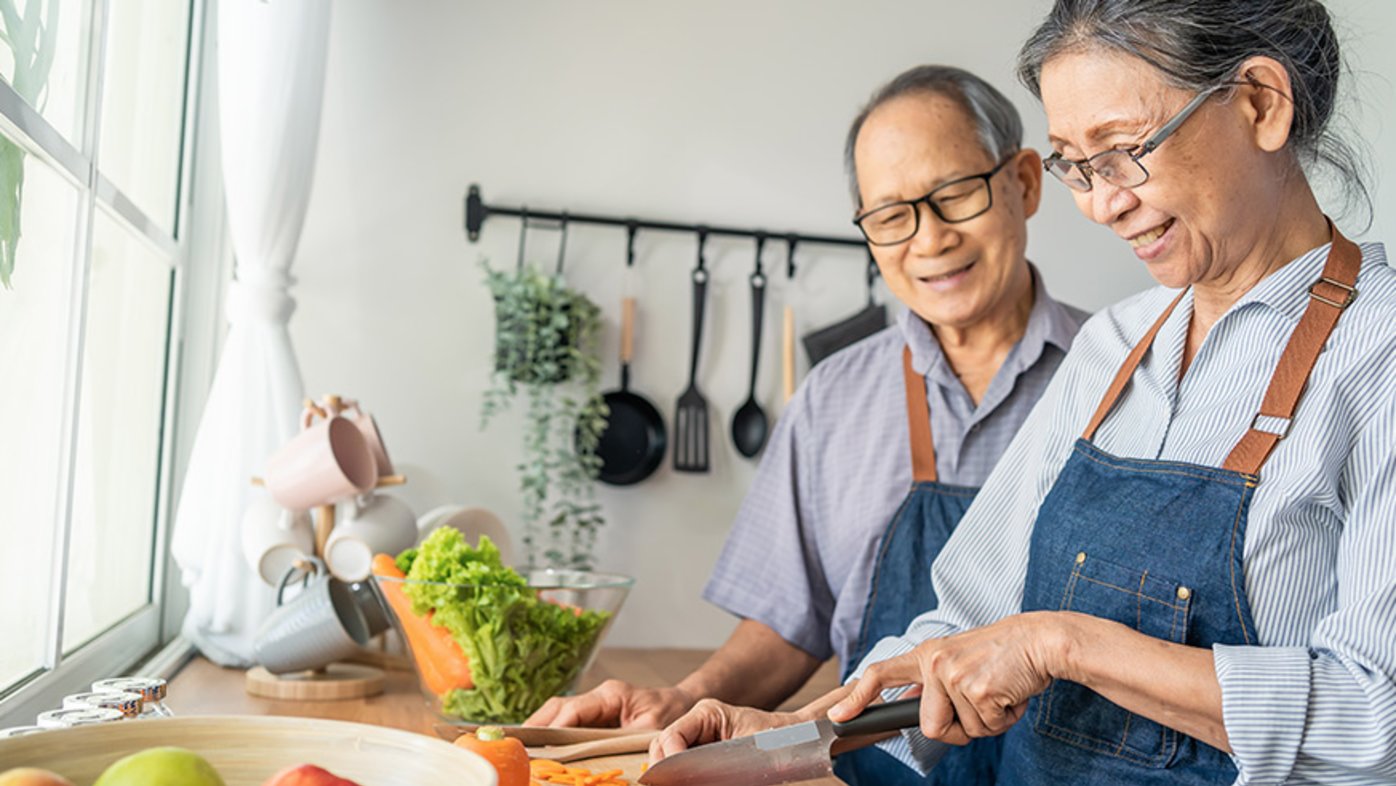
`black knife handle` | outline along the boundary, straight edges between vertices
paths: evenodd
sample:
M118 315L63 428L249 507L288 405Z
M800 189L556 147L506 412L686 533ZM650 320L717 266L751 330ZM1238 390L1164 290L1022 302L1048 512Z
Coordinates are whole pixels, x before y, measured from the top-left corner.
M868 707L860 714L847 722L831 724L834 734L839 737L880 733L919 726L920 696Z

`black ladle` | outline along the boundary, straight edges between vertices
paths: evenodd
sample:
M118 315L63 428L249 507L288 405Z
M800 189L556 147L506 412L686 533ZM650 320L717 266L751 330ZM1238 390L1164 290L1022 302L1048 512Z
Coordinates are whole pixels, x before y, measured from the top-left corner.
M761 253L765 238L757 236L757 249L756 268L751 277L753 342L749 391L747 399L734 415L731 426L733 443L742 457L753 458L761 452L768 434L768 418L756 400L755 394L761 341L764 292L766 280L761 268Z

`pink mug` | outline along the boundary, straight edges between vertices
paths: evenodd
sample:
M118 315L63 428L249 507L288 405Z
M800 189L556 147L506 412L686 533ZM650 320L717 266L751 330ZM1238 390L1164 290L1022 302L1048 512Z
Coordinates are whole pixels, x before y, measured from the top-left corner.
M291 510L300 511L358 495L372 489L377 481L378 471L374 456L360 430L349 420L336 416L312 423L313 413L307 411L302 418L302 431L272 456L268 463L264 479L265 485L279 505Z
M355 424L364 436L375 459L380 476L392 475L394 470L375 420L371 414L361 408L360 404L355 400L344 400L345 408L341 414Z

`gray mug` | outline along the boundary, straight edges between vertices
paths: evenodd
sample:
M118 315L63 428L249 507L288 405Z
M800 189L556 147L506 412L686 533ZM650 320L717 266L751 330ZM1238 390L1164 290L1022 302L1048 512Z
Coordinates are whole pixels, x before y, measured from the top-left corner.
M377 636L390 628L391 624L387 611L373 589L371 581L351 583L347 585L366 622L369 637Z
M259 629L254 645L257 660L271 673L280 674L319 668L354 654L371 638L369 624L352 591L347 585L331 579L322 560L313 557L306 560L314 566L314 579L307 573L305 589L298 595L283 604L284 590L301 568L288 569L278 588L277 608Z

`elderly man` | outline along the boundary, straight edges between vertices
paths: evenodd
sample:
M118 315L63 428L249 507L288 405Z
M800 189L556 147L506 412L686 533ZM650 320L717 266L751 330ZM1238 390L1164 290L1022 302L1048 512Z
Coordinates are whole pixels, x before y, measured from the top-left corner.
M1060 363L1086 314L1053 301L1025 256L1027 219L1037 210L1043 169L1039 154L1021 147L1021 120L1003 94L972 74L946 66L920 66L904 73L879 90L850 126L845 154L857 211L854 220L865 236L888 288L907 308L899 323L834 355L812 370L781 419L703 596L741 619L730 639L702 666L673 688L641 689L613 680L582 696L551 700L528 721L533 724L662 727L706 697L769 709L790 697L830 655L839 656L845 675L881 637L900 634L918 613L937 606L929 567ZM837 772L852 784L923 783L912 770L874 748L839 757ZM934 772L941 783L992 781L998 743L992 737L956 752Z

